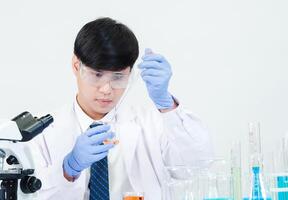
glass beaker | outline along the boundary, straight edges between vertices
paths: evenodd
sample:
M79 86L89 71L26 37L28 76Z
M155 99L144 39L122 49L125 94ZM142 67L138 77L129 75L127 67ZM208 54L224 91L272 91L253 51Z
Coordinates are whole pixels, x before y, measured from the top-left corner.
M217 159L213 161L205 171L203 169L201 175L199 176L200 190L202 194L202 196L201 200L231 200L232 195L231 180L231 175L229 163L223 159Z
M189 166L174 166L166 167L169 174L169 178L166 183L163 192L163 199L176 200L226 200L231 199L231 181L230 170L228 166L226 161L222 159L216 159L218 160L200 161L201 165Z
M194 167L184 166L171 166L166 168L169 174L169 179L167 180L163 189L163 199L176 200L196 200L200 199L199 197L198 178L197 180L198 175L197 173L198 169Z
M268 154L266 166L268 166L269 171L267 180L269 190L271 194L273 200L287 200L288 198L288 147L288 143L287 138L283 138L282 141L282 148L280 152L279 149L278 149L280 145L276 145L278 148Z
M231 187L231 177L229 174L221 175L217 174L213 174L209 172L206 173L208 174L203 174L200 180L200 190L202 190L202 192L203 200L232 200Z
M144 193L142 192L125 192L123 195L123 200L144 200Z

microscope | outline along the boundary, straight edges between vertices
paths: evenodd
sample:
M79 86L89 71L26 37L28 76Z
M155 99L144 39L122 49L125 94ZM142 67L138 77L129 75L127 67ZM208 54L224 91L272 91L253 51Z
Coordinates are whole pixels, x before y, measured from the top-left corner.
M28 145L29 141L40 133L53 122L53 117L49 114L40 118L34 117L28 112L23 112L11 120L0 120L0 200L34 199L36 193L42 186L41 180L33 176L34 172L34 162L32 154L33 149Z

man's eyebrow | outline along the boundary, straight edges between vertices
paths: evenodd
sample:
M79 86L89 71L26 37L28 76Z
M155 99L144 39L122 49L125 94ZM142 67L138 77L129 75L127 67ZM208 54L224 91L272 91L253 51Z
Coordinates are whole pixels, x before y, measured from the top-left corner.
M115 72L112 72L115 74L124 75L124 72L122 71L117 72L119 71Z
M97 69L90 69L94 72L100 72L101 73L105 71L98 69Z

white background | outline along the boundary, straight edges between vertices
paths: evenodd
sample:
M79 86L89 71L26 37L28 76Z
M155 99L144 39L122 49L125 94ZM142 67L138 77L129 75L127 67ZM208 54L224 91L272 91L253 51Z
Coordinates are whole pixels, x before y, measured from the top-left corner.
M229 158L230 147L233 140L239 139L243 142L247 141L247 122L253 120L261 121L263 144L265 151L270 151L271 147L279 149L278 143L288 129L287 119L288 115L288 69L288 5L287 1L167 1L154 1L150 0L142 1L129 0L113 1L55 1L7 1L1 0L0 7L0 89L1 93L0 108L0 117L11 118L23 111L28 109L32 114L48 112L74 99L76 88L75 82L71 67L71 58L73 51L73 44L77 33L84 24L101 16L106 16L114 18L129 26L139 39L141 55L146 47L150 47L156 52L163 54L169 61L173 68L174 75L170 83L170 90L180 101L184 105L199 116L207 125L210 129L215 145L216 154L222 157ZM142 97L143 88L139 87L138 97Z

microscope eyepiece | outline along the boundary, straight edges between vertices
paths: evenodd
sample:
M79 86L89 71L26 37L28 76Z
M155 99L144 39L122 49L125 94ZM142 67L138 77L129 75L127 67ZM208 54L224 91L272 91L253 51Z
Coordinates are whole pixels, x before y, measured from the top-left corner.
M53 122L53 117L49 114L44 116L40 118L34 117L28 112L27 111L20 114L11 120L15 121L22 135L22 139L21 142L29 141L30 140L40 133Z
M50 125L53 121L53 117L49 114L48 114L44 116L39 119L39 122L40 120L43 124L42 127L43 125L43 129L44 129Z

